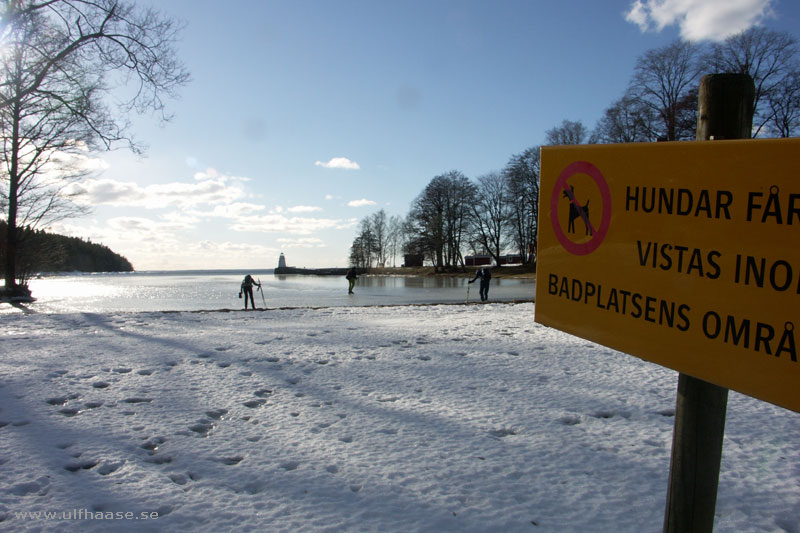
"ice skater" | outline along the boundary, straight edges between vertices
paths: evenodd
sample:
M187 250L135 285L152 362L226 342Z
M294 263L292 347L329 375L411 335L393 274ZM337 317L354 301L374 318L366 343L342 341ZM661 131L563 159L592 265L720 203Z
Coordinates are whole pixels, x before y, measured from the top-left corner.
M255 281L249 273L245 277L241 285L239 295L240 299L244 294L244 310L248 309L247 303L249 298L251 303L252 309L255 309L254 299L253 292L253 286L255 285L261 288L261 284Z
M472 283L480 278L480 287L479 292L481 301L487 301L488 299L489 286L491 277L491 274L488 268L484 267L477 271L475 277L467 283Z

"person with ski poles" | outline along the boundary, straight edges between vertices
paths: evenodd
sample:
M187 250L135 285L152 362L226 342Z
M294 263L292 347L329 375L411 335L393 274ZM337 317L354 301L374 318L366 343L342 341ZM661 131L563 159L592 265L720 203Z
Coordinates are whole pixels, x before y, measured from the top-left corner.
M467 283L470 284L480 278L480 287L479 292L481 301L487 301L488 299L489 283L490 285L491 274L488 268L484 267L477 271L475 277Z
M350 268L345 276L349 283L348 294L353 294L353 290L357 277L355 268Z
M257 285L261 289L261 284L255 281L249 273L245 277L241 285L240 292L239 294L240 298L244 295L244 306L245 310L247 309L248 295L253 309L255 309L255 306L253 292L253 285Z

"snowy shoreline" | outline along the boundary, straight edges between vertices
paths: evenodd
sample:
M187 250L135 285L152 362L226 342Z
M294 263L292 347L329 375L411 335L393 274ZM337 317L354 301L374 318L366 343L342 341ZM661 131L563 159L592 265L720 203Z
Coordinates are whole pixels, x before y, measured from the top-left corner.
M665 503L677 379L675 372L533 323L533 303L272 309L254 314L218 311L4 315L0 346L0 527L9 531L209 530L240 531L661 531ZM731 391L714 531L800 531L800 419L797 414ZM50 520L17 513L68 512ZM155 513L159 516L143 521L139 513Z

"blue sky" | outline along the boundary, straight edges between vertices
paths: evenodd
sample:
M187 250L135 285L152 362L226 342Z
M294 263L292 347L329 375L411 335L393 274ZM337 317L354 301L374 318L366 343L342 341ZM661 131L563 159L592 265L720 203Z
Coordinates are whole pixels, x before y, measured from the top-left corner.
M150 116L136 117L132 133L149 147L144 159L123 150L93 155L98 174L82 185L84 202L92 206L91 215L59 223L53 230L103 243L130 259L137 270L273 268L283 251L290 265L312 267L345 266L359 220L381 209L390 215L405 215L412 201L435 175L458 169L471 178L502 169L512 155L544 142L545 132L568 118L593 128L607 106L624 93L638 56L682 36L696 40L718 39L731 31L757 24L794 33L800 26L800 7L795 0L641 0L485 1L451 0L403 1L345 0L339 1L153 0L149 3L187 24L178 51L194 78L168 106L175 118L163 126Z

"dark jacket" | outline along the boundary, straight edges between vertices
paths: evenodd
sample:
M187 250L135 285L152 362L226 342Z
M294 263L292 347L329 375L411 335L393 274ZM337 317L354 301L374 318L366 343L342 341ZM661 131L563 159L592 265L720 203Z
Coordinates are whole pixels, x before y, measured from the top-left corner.
M488 268L483 268L479 269L476 273L475 277L470 281L473 282L480 278L482 282L488 282L491 278L491 274Z

